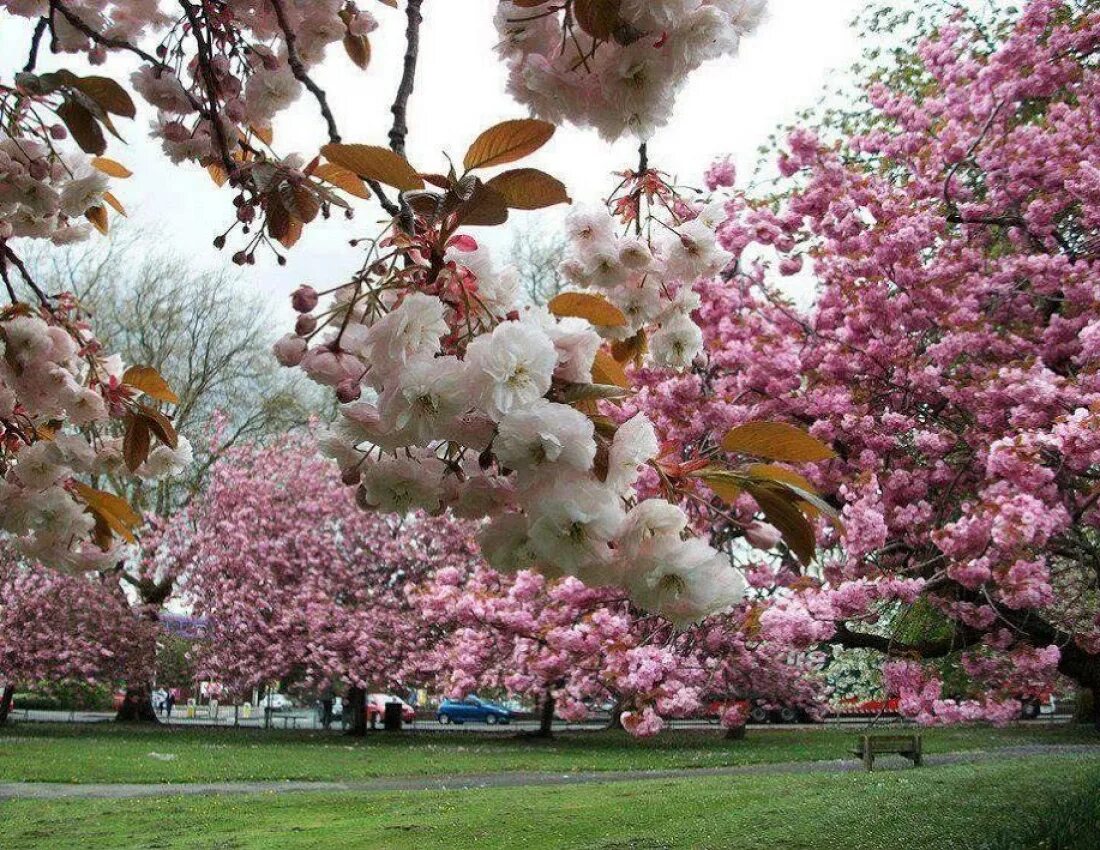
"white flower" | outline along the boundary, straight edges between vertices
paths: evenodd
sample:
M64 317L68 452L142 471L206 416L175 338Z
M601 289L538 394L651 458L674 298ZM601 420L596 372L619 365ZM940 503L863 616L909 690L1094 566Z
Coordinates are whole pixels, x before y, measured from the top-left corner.
M523 471L550 464L557 464L583 472L591 469L596 450L593 421L572 407L540 399L534 404L506 415L500 423L498 435L493 444L495 454L503 465L511 469Z
M696 219L712 231L718 228L727 218L727 201L723 199L719 199L711 202L702 209Z
M659 450L659 443L653 425L644 414L639 413L618 428L609 452L609 465L606 485L617 492L625 494L633 485L638 478L639 467L656 457Z
M366 334L361 353L374 370L379 370L386 375L392 375L396 369L415 358L434 355L440 351L440 340L449 330L445 317L446 307L439 298L421 293L413 292L408 295L399 306L372 325Z
M145 462L138 468L137 473L141 478L156 479L179 476L193 463L193 451L190 443L185 437L178 437L177 447L173 449L165 445L157 446L149 455Z
M59 481L67 473L61 451L49 441L43 440L19 450L14 470L15 475L24 486L31 490L40 491L50 487Z
M403 455L398 457L386 457L365 467L362 478L361 495L366 504L383 511L404 514L419 508L431 513L437 512L441 506L443 463L434 457L410 458Z
M83 216L88 209L100 205L104 194L108 188L108 180L106 175L97 170L89 168L83 176L72 179L65 184L61 192L61 211L70 218L77 218Z
M491 334L482 335L469 344L467 351L467 361L470 377L477 389L479 407L497 422L511 410L529 405L545 395L550 388L558 354L549 337L532 320L499 324Z
M578 205L573 207L566 217L565 224L567 237L573 242L592 244L597 244L611 241L614 237L614 219L605 207L601 206Z
M550 322L547 331L557 351L558 362L554 373L557 378L574 383L592 383L592 369L597 352L602 344L602 340L586 321L578 318L565 318L556 323Z
M590 479L561 479L549 493L534 493L529 506L532 521L529 532L532 548L542 560L562 571L593 585L612 583L618 578L614 575L613 553L609 545L622 523L623 513L620 500L612 493Z
M681 371L687 368L703 349L704 342L702 332L691 319L681 314L675 316L663 325L651 338L650 345L653 362L660 366Z
M407 363L399 374L399 382L383 393L379 404L385 428L403 432L408 440L403 445L427 446L431 442L441 438L440 430L444 424L470 407L468 390L465 384L465 365L456 358L449 357L423 358Z
M743 597L744 583L739 573L733 569L727 556L695 538L684 541L668 537L659 537L647 552L644 567L631 575L630 586L632 597L639 606L659 614L678 626L685 626L731 607Z
M618 245L619 259L625 266L633 270L643 270L649 268L653 261L653 255L647 242L640 237L632 236L621 239Z
M512 504L514 497L514 489L508 480L496 475L473 474L458 485L457 492L448 498L453 515L466 519L482 519L488 516L497 514L504 508Z
M699 277L716 274L730 261L730 255L718 246L714 232L702 221L695 219L681 226L677 232L668 236L663 252L666 258L667 274L672 278L689 282Z
M662 499L648 499L637 504L626 516L618 532L616 546L620 557L624 560L627 572L635 569L642 560L645 547L651 545L653 540L664 537L678 540L688 525L688 517L680 507Z
M268 70L265 65L259 64L250 76L244 90L247 118L249 123L258 127L269 127L272 116L287 107L297 99L302 88L301 84L294 76L288 64L281 61L276 70Z
M601 241L593 244L585 253L585 268L586 276L592 285L603 288L613 288L629 278L630 271L620 258L620 253L618 245L611 241Z
M509 513L495 517L478 533L477 538L484 558L491 567L501 573L511 574L538 566L539 557L532 548L527 528L527 522L523 514Z

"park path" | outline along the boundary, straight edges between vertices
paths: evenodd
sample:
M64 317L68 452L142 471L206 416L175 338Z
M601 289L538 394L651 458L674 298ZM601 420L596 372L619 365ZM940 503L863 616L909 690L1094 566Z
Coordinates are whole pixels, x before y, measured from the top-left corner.
M707 777L733 777L751 775L851 772L862 770L862 764L856 759L776 763L738 766L640 771L601 771L562 773L525 771L465 775L446 778L383 778L360 781L338 782L287 781L281 782L215 782L211 783L115 784L0 783L0 799L116 799L188 795L255 794L305 792L349 792L372 793L403 791L452 791L485 788L508 788L530 786L552 786ZM1021 745L988 750L925 755L925 764L929 766L994 762L1046 755L1100 755L1100 745ZM875 762L891 771L909 763L899 757L878 757Z

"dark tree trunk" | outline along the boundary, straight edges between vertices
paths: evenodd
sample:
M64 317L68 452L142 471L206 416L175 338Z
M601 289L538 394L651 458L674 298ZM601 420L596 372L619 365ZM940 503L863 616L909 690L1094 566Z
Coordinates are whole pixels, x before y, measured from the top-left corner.
M0 726L5 725L13 703L14 691L14 684L7 684L3 690L2 695L0 695Z
M556 701L551 691L548 690L544 692L540 709L540 724L537 736L541 738L551 738L553 735L553 724Z
M726 732L725 737L726 740L744 740L746 735L746 726L742 723L741 725L729 727Z
M349 686L347 694L347 707L345 711L350 713L350 718L348 722L347 735L361 737L366 735L367 730L366 707L366 691L356 686Z
M605 728L609 730L622 730L623 728L621 717L623 712L622 702L619 700L615 700L610 713L610 717Z
M158 723L159 719L153 707L151 688L147 685L142 685L127 688L123 702L115 716L116 722L149 723Z

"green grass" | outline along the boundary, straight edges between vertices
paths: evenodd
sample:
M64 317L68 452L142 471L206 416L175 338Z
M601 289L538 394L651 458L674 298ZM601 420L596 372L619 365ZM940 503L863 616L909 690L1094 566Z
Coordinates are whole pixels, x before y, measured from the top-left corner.
M330 850L335 847L417 848L493 848L621 850L761 850L780 847L786 850L963 850L988 846L990 837L1025 823L1035 823L1058 807L1058 799L1077 790L1100 787L1100 758L1064 756L878 773L777 775L542 788L337 795L300 794L123 800L12 801L0 805L4 849L126 848L256 850ZM1064 843L1058 850L1087 850L1096 844Z
M580 732L560 735L551 742L523 740L508 734L448 733L373 734L360 742L337 734L229 729L55 725L24 723L0 729L0 781L35 781L77 783L145 783L249 780L353 780L379 777L444 775L514 771L644 770L725 766L844 758L860 729L751 730L745 741L727 742L718 730L672 732L647 740L630 739L624 732ZM1087 727L1022 725L1001 730L979 727L924 731L926 752L978 750L1028 743L1100 742Z

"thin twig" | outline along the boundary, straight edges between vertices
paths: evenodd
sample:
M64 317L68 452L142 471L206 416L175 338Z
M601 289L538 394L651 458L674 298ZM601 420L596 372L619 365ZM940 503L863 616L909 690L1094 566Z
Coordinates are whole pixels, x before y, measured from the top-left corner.
M197 60L209 103L209 120L216 140L223 166L232 183L238 169L237 163L231 158L228 140L221 122L218 107L217 85L212 66L213 59L209 44L203 36L203 27L195 8L186 0L180 0L180 5L191 26L192 35L196 42L198 54Z
M297 37L287 17L285 7L282 0L270 0L286 44L288 63L294 76L312 93L326 122L329 139L333 143L340 143L341 139L334 116L328 104L325 91L311 78L302 61L297 49Z

